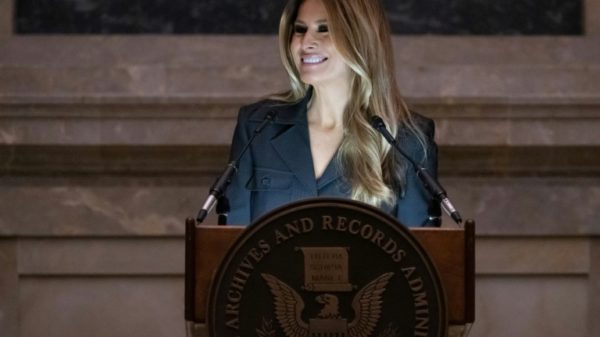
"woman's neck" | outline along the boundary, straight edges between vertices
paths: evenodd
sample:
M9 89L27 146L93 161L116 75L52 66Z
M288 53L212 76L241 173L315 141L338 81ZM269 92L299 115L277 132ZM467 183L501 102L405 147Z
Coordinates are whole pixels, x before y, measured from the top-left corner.
M308 121L310 125L324 129L329 129L342 128L343 126L344 111L349 99L349 87L342 85L340 86L315 87L308 112Z

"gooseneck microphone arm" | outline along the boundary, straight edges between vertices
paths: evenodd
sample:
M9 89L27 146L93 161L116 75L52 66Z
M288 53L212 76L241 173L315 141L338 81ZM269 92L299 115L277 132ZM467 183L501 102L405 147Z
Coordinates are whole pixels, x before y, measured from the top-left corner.
M439 202L446 213L458 224L462 223L462 219L458 211L454 207L447 196L447 194L443 187L429 173L426 168L414 161L399 145L396 139L388 131L384 122L379 116L372 116L370 121L372 126L383 135L386 140L403 156L411 163L414 168L417 175L429 193Z
M229 163L224 171L216 180L210 189L209 194L197 216L196 221L201 224L215 205L217 201L225 192L230 183L233 176L238 171L239 162L257 135L262 131L264 127L274 119L277 113L274 111L270 111L265 117L259 126L254 130L252 135L241 151L235 159Z

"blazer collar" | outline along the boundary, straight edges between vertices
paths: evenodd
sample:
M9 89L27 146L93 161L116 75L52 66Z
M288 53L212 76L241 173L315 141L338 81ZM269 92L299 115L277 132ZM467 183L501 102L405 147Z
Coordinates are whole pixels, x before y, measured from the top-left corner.
M314 196L318 196L318 190L336 179L340 176L339 171L334 158L329 164L322 176L319 180L315 179L309 135L307 117L307 106L313 93L311 86L304 98L297 102L278 109L278 114L273 122L274 124L287 125L284 131L279 134L270 141L272 146L289 169L308 191L307 195Z
M254 114L248 119L254 122L261 122L266 114L271 111L276 111L277 114L271 123L289 125L294 124L307 124L307 120L306 116L308 103L309 103L313 93L313 88L309 87L305 96L305 97L298 101L290 103L286 102L271 100L265 105L267 109L262 113Z

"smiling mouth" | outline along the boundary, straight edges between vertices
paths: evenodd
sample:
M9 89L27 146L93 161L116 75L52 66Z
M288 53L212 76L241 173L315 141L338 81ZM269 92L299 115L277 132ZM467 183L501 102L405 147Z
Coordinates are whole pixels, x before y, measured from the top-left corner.
M305 64L319 64L324 62L329 58L324 57L310 56L311 57L306 57L302 58L302 63Z

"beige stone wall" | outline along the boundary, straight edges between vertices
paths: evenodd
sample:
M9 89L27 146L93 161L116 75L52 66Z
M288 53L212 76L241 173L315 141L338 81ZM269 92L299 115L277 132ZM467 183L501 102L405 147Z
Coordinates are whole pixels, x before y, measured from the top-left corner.
M285 76L279 64L274 36L14 36L6 10L12 10L12 1L0 1L0 336L30 337L45 336L184 336L183 301L183 219L195 215L212 181L224 165L238 106L285 87ZM586 37L394 37L399 81L412 108L436 119L442 181L464 216L478 220L476 318L470 336L597 336L600 331L600 224L600 40L597 33L599 0L587 0Z
M586 20L585 31L587 36L596 36L600 35L600 20L597 19L600 17L600 1L596 0L587 0L584 2L585 10L585 16Z
M0 0L0 38L7 36L12 35L12 26L13 0Z

